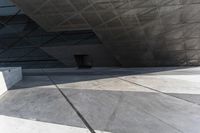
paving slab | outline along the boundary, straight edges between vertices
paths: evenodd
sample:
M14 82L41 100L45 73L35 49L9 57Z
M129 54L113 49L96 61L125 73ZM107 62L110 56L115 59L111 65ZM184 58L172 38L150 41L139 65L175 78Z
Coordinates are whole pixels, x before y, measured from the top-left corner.
M134 75L130 76L122 76L119 78L134 83L135 83L142 86L152 88L152 89L160 92L165 93L169 95L177 97L184 100L189 101L193 103L200 104L200 76L198 75Z
M48 78L47 76L30 76L26 77L26 75L23 80L13 87L12 90L8 91L7 94L0 99L0 115L2 115L33 120L59 124L64 125L79 127L85 128L85 125L83 123L71 107L66 101L56 88L51 82Z
M200 124L200 107L197 105L163 94L122 80L118 78L109 77L105 78L102 78L94 76L94 80L88 80L86 76L51 76L51 77L69 98L75 106L83 115L91 125L94 129L118 133L124 132L125 133L142 133L153 133L157 132L162 131L162 133L183 132L190 133L198 133L200 129L199 122ZM84 82L84 78L86 79Z
M42 70L26 71L27 76L0 99L0 122L5 118L7 122L16 124L19 119L26 123L32 124L43 130L43 127L34 122L43 122L53 128L58 126L66 126L59 128L71 132L89 132L86 127L65 99L59 92L54 83L61 89L74 106L97 133L109 132L110 133L156 133L160 132L165 133L199 133L200 129L200 111L199 99L200 92L199 67L195 68L154 68L150 70L146 68L138 69L136 68L132 69L101 69L90 71L79 70L79 73L72 69L52 69ZM4 124L5 126L9 124Z
M90 131L88 129L84 128L63 125L50 123L37 121L24 119L12 117L0 115L0 129L5 133L48 133L46 132L51 133L90 133ZM109 133L111 132L94 131L97 133Z

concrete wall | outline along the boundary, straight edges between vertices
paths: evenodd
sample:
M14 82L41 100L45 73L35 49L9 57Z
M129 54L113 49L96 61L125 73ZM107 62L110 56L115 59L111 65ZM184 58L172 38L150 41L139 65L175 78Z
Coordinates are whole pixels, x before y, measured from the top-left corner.
M22 69L19 67L12 67L10 68L0 68L0 95L1 95L7 91L9 89L15 84L21 80L22 78Z
M75 60L74 55L79 54L84 54L89 55L92 59L93 67L108 67L119 66L119 65L112 55L108 53L109 52L105 50L103 46L99 44L94 44L96 45L75 45L69 46L51 47L43 47L42 49L50 55L57 59L66 65L66 67L76 67L77 65Z

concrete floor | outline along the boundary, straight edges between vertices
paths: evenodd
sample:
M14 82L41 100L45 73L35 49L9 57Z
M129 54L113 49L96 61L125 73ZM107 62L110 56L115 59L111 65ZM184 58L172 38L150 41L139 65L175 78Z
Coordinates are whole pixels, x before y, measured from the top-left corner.
M4 95L0 99L0 129L3 129L4 133L25 133L29 132L40 133L52 132L83 133L89 132L128 133L200 133L200 67L192 68L155 68L109 69L105 68L88 70L62 69L48 69L24 70L24 79ZM60 93L59 89L64 93L65 97Z

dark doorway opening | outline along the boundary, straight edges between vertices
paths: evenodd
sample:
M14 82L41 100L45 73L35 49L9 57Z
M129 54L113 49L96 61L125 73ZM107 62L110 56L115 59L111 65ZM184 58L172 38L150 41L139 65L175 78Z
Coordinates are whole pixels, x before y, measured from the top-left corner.
M74 55L78 68L91 68L92 66L92 60L90 56L89 55L79 54L78 55Z

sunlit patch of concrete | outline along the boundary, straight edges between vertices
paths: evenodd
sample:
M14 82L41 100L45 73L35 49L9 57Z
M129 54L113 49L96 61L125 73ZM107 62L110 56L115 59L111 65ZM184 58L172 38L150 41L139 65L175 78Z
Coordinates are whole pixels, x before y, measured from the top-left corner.
M93 78L96 80L82 81L75 81L78 78L75 76L60 76L58 77L53 77L53 78L57 84L60 88L67 88L72 89L70 88L77 89L94 90L98 90L121 91L133 91L138 92L136 91L143 92L156 92L151 90L150 90L143 87L138 86L125 81L121 80L117 78L106 78L94 76ZM78 76L79 80L86 78L85 76ZM70 80L72 80L68 83L66 83ZM73 81L74 80L74 83ZM59 83L60 82L62 83Z
M133 83L141 85L150 89L152 88L153 90L165 93L169 93L186 94L200 94L200 84L199 86L200 80L200 76L198 75L136 75L138 76L134 75L133 76L129 76L119 77L119 78L130 82Z
M90 133L90 131L86 128L82 128L70 126L55 124L43 122L36 121L23 119L19 118L4 116L0 115L0 128L3 133ZM96 131L96 133L112 133L110 132Z

